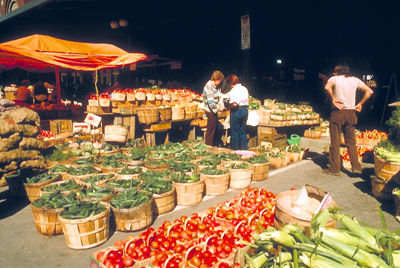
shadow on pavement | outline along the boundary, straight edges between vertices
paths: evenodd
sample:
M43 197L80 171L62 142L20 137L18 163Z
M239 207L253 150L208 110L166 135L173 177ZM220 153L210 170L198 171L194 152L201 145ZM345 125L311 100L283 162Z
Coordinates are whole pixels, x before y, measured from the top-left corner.
M29 200L25 197L15 197L10 194L9 190L5 190L1 192L0 193L0 220L3 219L7 218L15 214L30 204Z
M327 157L325 155L314 152L313 153L312 151L308 153L307 156L309 158L316 164L322 168L320 169L325 169L327 167L328 161Z

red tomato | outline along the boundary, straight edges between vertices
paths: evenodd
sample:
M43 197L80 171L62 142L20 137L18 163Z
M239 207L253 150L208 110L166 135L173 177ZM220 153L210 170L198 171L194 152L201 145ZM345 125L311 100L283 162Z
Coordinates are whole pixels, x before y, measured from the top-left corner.
M230 268L231 266L225 262L223 262L219 264L218 268Z
M106 259L103 264L108 268L113 268L114 266L114 265L111 259Z
M202 223L198 225L198 229L199 231L203 231L206 230L207 226L205 223Z
M195 256L191 258L189 262L191 264L197 267L201 265L201 263L200 259L196 256Z
M104 252L99 252L98 254L97 252L96 258L99 262L104 256Z
M148 246L146 246L142 248L142 253L145 255L149 255L151 251L150 247Z
M159 243L156 241L152 241L150 245L151 245L152 248L158 248L159 247Z
M174 248L174 252L176 253L180 253L186 248L184 246L180 245L176 245Z

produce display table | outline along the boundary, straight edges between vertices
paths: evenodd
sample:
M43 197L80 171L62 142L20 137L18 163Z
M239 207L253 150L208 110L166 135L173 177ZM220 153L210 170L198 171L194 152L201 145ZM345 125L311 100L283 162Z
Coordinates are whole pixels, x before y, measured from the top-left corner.
M149 146L155 146L156 144L156 133L165 132L164 144L168 143L169 141L169 131L171 128L171 122L163 122L165 123L160 123L148 125L144 125L143 128L144 133L145 131L145 136L146 144Z

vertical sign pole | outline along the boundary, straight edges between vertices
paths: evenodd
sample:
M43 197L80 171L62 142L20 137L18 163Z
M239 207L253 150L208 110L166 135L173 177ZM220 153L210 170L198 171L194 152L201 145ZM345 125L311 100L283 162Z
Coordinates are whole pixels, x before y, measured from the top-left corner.
M250 81L249 80L249 54L250 46L250 18L249 13L245 15L241 16L241 48L243 51L243 77L246 82Z

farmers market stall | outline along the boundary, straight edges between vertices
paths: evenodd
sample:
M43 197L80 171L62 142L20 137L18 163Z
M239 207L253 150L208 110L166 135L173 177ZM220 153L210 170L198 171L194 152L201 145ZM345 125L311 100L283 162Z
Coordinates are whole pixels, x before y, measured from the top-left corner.
M51 111L52 110L66 110L65 104L61 102L60 76L59 72L64 69L82 71L93 71L121 67L148 59L146 55L139 53L129 53L111 44L105 44L85 43L69 41L43 35L34 35L22 38L0 44L0 69L20 68L25 70L42 72L55 71L57 102L49 107L45 106L35 107L39 110Z

